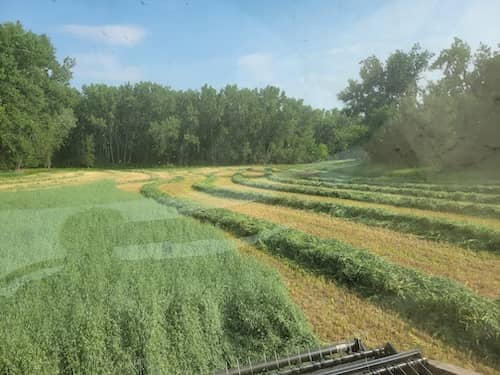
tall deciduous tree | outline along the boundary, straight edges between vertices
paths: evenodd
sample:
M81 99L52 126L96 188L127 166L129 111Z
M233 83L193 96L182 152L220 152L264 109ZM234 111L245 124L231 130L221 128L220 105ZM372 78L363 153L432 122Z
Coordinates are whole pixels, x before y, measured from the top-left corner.
M360 80L349 80L347 87L339 93L338 98L346 104L346 111L350 114L356 116L362 116L364 124L373 132L390 118L394 108L404 96L416 95L418 82L422 74L427 68L432 54L416 44L407 52L399 50L392 53L383 64L376 56L369 57L361 62L360 74Z
M53 153L60 147L69 130L75 123L71 108L74 103L75 93L68 87L74 60L66 58L62 64L57 61L54 49L47 36L35 34L25 30L19 22L0 24L0 103L0 164L19 168L25 165L36 166L42 164L50 168Z

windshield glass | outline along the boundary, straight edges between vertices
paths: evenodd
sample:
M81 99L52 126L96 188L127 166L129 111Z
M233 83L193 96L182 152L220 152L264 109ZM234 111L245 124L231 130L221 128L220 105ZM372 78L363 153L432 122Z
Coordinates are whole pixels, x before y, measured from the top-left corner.
M143 0L123 1L0 0L0 374L79 373L226 374L437 374L445 368L500 375L500 37L498 1L315 1L257 1Z

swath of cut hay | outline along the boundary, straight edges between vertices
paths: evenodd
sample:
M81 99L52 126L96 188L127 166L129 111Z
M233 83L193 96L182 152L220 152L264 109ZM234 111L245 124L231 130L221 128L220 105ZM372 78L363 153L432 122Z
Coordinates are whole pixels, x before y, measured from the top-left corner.
M423 197L447 200L453 200L465 202L473 202L491 204L500 204L500 195L491 194L473 193L458 192L456 191L452 192L436 190L429 190L409 188L402 187L398 188L378 185L360 184L355 184L333 183L324 181L292 178L288 177L283 177L275 175L266 175L265 178L271 181L302 186L311 186L331 188L344 192L376 192L388 194L401 195L417 197Z
M364 337L370 337L374 344L379 340L384 340L390 335L401 348L419 347L430 356L451 362L489 374L497 373L494 369L478 362L471 352L464 352L458 351L418 330L391 313L386 313L379 307L367 301L323 278L289 267L286 281L289 289L297 304L303 308L309 321L313 324L321 338L325 337L327 341L336 341L346 332L355 332ZM192 191L187 183L182 184L168 184L161 187L163 191L207 205L232 209L249 206L240 202L209 196L200 192ZM268 255L254 249L250 249L250 253L254 256L259 256L274 260L273 265L281 272L280 266L287 267L284 263Z
M303 194L313 196L330 197L355 201L372 203L407 208L414 208L439 212L453 213L457 213L461 214L465 211L469 216L480 217L488 217L500 220L500 206L496 204L486 204L475 202L465 202L457 200L447 200L423 197L418 197L396 194L390 194L378 192L343 190L329 187L311 186L289 183L283 183L279 181L247 178L240 174L236 174L233 178L234 182L243 185L270 190Z
M202 192L193 191L188 184L197 180L192 180L176 186L162 185L161 190L172 195L182 197L213 206L229 209L236 212L282 224L305 231L323 238L334 238L354 246L364 248L395 263L417 269L427 273L448 277L457 281L485 296L496 298L500 297L500 259L496 255L486 252L471 252L453 245L420 239L415 236L335 218L327 215L303 211L291 208L210 196ZM454 259L454 267L449 266L449 259ZM225 179L223 183L231 184L230 179Z
M345 199L317 196L298 193L272 191L261 188L246 186L246 191L251 191L260 192L267 191L273 194L282 196L295 197L300 199L304 199L327 202L335 203L357 207L363 207L381 209L397 213L445 219L446 220L462 223L467 223L479 225L499 230L500 228L500 220L492 218L487 218L454 213L443 212L413 208L398 207L384 204L380 204L368 202L363 202ZM268 182L267 180L261 180L263 181Z
M455 349L413 327L403 320L387 312L375 305L338 286L333 282L324 278L304 271L283 260L261 251L245 242L236 240L240 251L253 257L266 264L270 265L280 273L294 302L304 311L307 319L313 327L315 333L323 342L337 342L347 337L359 337L370 346L375 346L383 342L392 342L398 348L405 350L417 347L421 349L428 357L455 364L486 374L499 374L499 371L477 360L471 353Z

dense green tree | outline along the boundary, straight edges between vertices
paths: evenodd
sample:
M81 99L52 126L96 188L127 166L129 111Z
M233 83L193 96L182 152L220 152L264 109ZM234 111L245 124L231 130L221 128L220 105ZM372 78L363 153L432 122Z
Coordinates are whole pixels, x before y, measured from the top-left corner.
M260 89L250 89L229 85L219 90L206 85L199 90L176 91L164 86L149 82L116 86L93 84L83 86L80 93L69 87L74 60L67 58L61 64L56 60L54 49L46 36L25 31L20 24L7 23L0 26L0 148L0 167L45 166L50 168L55 152L58 165L93 166L179 164L184 165L201 164L281 163L304 162L324 159L358 141L363 133L358 123L343 124L344 117L332 116L326 111L314 110L299 100L287 97L279 88L270 86Z
M44 165L50 167L53 153L60 147L68 132L75 122L71 109L75 95L69 87L74 60L66 58L62 64L57 61L54 49L47 36L35 34L25 30L19 22L0 24L0 113L0 145L1 165L19 168L24 165L33 166Z
M171 116L160 122L152 122L149 131L153 141L153 148L158 162L166 164L173 161L175 157L181 122L179 118L175 116Z
M345 111L351 115L363 117L363 122L372 132L385 123L391 116L395 107L403 97L417 94L418 81L428 66L432 54L428 51L422 49L417 43L407 52L400 50L393 52L383 64L376 56L369 57L361 62L360 74L360 80L349 80L347 87L339 93L338 98L344 102L346 106Z
M445 90L445 92L451 95L465 93L470 88L469 83L469 68L472 60L471 49L465 42L458 38L454 38L452 45L449 48L442 50L436 60L432 63L431 68L441 70L444 76L440 81L437 87Z
M500 158L500 53L482 44L473 55L470 46L456 37L450 47L443 50L430 67L442 71L442 78L434 82L430 82L420 95L406 95L383 125L374 132L365 147L374 161L388 163L401 163L414 166L420 165L454 168L469 168L481 165L498 165Z

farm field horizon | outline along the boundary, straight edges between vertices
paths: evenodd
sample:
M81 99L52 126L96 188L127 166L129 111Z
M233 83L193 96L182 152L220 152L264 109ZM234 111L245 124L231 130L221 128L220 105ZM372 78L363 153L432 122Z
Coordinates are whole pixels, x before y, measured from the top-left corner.
M450 2L358 1L158 1L152 0L80 2L25 0L0 2L0 374L340 375L500 375L500 30L497 26L500 2L491 0Z
M346 159L312 164L133 169L38 169L0 173L0 256L1 337L9 337L0 350L0 370L4 372L54 372L66 368L87 372L109 366L127 373L139 368L168 373L206 373L245 361L289 353L356 338L373 347L389 342L401 350L419 348L426 357L488 374L500 374L500 180L494 171L479 182L475 171L448 173L433 170L381 168Z

